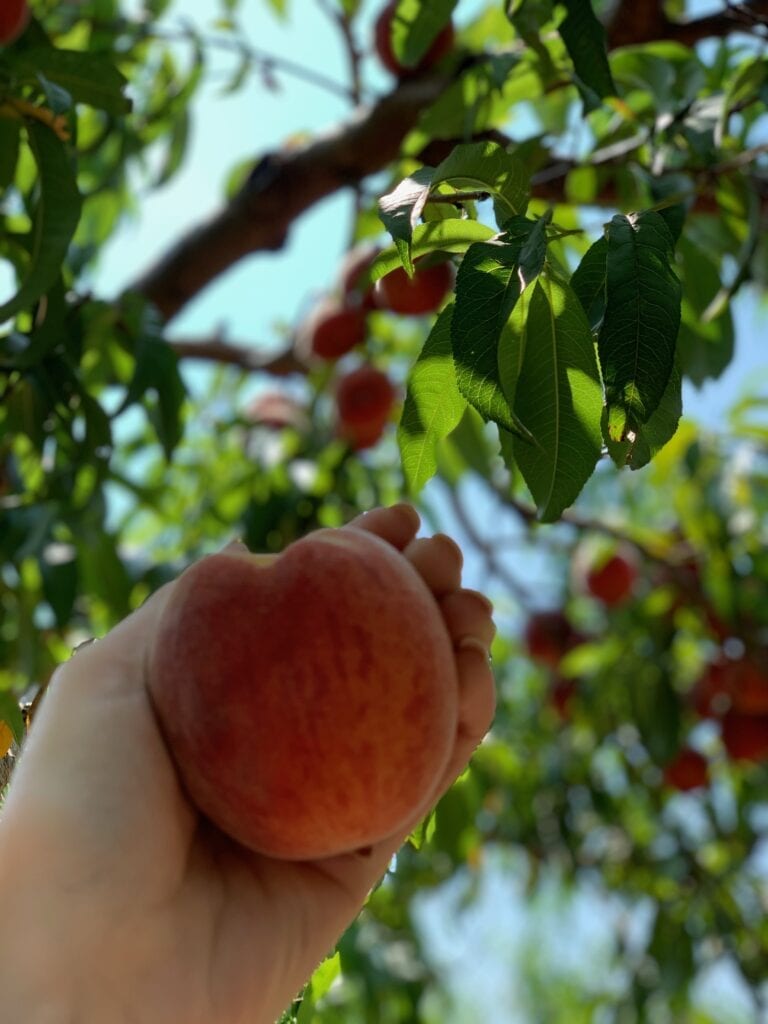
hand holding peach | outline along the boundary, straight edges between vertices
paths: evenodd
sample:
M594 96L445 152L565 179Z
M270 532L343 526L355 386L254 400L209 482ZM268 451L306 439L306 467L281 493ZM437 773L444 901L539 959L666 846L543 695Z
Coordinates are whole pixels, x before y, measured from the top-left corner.
M320 860L290 861L253 853L212 825L186 796L148 694L146 672L159 624L180 593L185 576L163 588L104 639L85 648L59 669L44 697L12 779L0 822L0 990L7 1019L30 1021L66 1017L88 1024L130 1016L137 1024L173 1024L205 1018L206 1024L272 1024L346 928L424 810L423 800L414 801L414 817L368 848ZM489 604L479 595L461 588L461 552L445 537L414 539L419 519L410 507L375 510L335 534L371 533L411 566L433 597L450 640L454 670L455 726L447 760L427 799L435 802L462 770L490 723L495 697L486 651L494 633ZM228 548L224 556L238 567L248 559L236 548Z

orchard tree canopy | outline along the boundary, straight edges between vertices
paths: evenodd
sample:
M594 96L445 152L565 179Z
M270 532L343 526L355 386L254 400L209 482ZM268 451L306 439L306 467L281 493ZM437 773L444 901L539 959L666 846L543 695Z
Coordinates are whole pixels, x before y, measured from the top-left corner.
M30 0L11 0L0 14L0 749L0 784L5 784L45 684L78 641L106 631L188 563L238 534L252 550L276 551L315 527L340 525L362 509L406 497L463 544L474 583L497 601L499 711L491 734L285 1019L322 1022L753 1021L768 1007L768 583L765 395L746 394L725 423L686 420L684 397L720 378L740 351L747 319L768 284L768 2L674 0L395 0L316 0L347 54L346 67L310 66L264 48L254 27L276 17L298 27L309 0L211 0L199 21L171 0ZM103 256L152 192L171 188L187 163L200 100L215 67L219 110L244 93L265 117L286 78L342 97L350 109L340 124L315 124L232 167L220 153L218 212L202 220L192 207L161 255L116 295L95 285ZM597 914L612 899L601 948L586 971L526 947L508 970L516 1005L468 1003L414 909L427 894L459 891L458 924L499 858L525 888L530 917L555 885L561 907L589 890ZM249 256L287 249L303 216L336 192L349 197L341 261L307 250L306 264L328 263L324 295L295 293L272 338L229 340L225 307L219 335L180 336L174 322L207 287ZM745 1014L725 1016L701 992L725 968Z

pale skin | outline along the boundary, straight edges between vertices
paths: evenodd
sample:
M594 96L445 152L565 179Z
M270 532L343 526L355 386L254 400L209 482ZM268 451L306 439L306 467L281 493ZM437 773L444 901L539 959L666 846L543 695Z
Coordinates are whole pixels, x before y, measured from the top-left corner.
M37 714L0 818L0 997L1 1018L37 1024L273 1024L356 915L416 821L371 848L316 862L289 863L258 856L236 845L203 820L182 791L146 692L144 664L159 611L172 593L172 582L97 643L83 649L57 671ZM462 554L446 536L415 539L419 516L407 505L372 511L346 527L374 531L403 552L424 578L439 604L454 645L459 682L459 722L452 756L435 796L449 788L488 729L494 711L494 687L487 654L494 632L489 603L479 594L461 587Z

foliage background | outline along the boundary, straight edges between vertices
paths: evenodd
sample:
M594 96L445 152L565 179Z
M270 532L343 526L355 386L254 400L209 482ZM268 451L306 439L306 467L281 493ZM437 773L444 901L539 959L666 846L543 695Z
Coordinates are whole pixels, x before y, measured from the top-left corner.
M367 52L375 4L317 3L310 18L297 2L209 5L195 21L181 5L90 0L72 5L40 1L32 30L0 55L0 238L5 300L32 279L0 337L0 712L22 740L22 713L78 639L103 632L190 561L239 533L253 549L276 550L315 525L338 525L360 509L398 499L406 488L394 425L371 452L353 454L333 436L333 367L305 367L293 355L293 333L320 293L334 287L339 259L352 240L384 237L375 202L421 162L434 165L470 138L508 147L533 176L531 213L553 210L554 224L586 230L555 244L571 269L615 212L649 209L665 188L692 198L674 263L684 289L678 349L687 381L714 394L738 347L732 304L761 300L765 283L766 15L764 5L600 4L619 97L595 102L555 26L564 9L547 2L513 3L514 27L499 4L458 3L459 57L439 72L395 85ZM471 410L433 447L438 475L416 498L430 528L456 531L467 550L469 579L496 598L501 629L494 652L501 704L492 733L413 847L409 847L294 1010L305 1021L475 1021L575 1021L758 1020L766 1003L766 763L729 758L718 721L698 716L689 697L711 660L751 653L766 674L765 393L755 389L726 416L683 424L649 467L632 474L604 458L576 504L555 525L539 525L520 475L500 458L496 430ZM585 594L577 570L590 551L629 544L643 567L632 601L609 611ZM404 388L431 324L372 314L364 353ZM526 658L519 629L542 603L563 608L586 639L553 673ZM308 406L311 428L274 434L248 419L249 400L277 383ZM684 795L664 785L663 767L689 743L706 754L711 783ZM284 130L292 96L329 96L299 113L303 133ZM188 175L196 190L182 214L166 203L172 186ZM203 163L194 147L201 115L219 126ZM550 697L564 677L576 681L566 717ZM335 50L319 49L312 26L322 22ZM268 39L297 40L276 59L264 44ZM707 990L705 980L724 968L731 981Z

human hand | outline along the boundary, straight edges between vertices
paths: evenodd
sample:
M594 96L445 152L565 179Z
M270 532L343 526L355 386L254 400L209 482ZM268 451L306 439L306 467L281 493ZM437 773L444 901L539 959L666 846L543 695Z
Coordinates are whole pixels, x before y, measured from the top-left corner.
M42 703L10 788L0 823L0 986L8 1018L43 1024L132 1021L138 1024L272 1024L355 916L416 821L369 849L315 862L287 862L260 856L239 846L204 820L182 791L146 691L145 662L159 614L172 591L172 582L100 641L84 649L58 670ZM415 539L419 519L408 505L373 511L343 529L370 529L402 551L420 573L438 601L454 644L460 689L458 729L453 753L438 790L444 792L463 768L489 726L494 706L494 687L486 653L494 632L488 603L480 595L461 589L461 554L448 538Z

